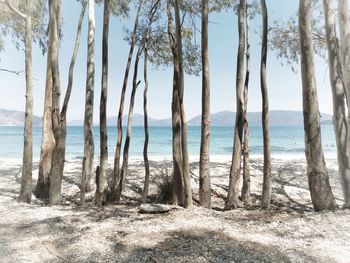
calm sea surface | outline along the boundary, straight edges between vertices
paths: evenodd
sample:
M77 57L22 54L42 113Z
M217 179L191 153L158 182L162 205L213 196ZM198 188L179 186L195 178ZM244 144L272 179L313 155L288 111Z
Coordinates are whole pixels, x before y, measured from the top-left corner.
M271 128L271 147L273 155L297 155L304 156L304 138L302 126L275 126ZM23 127L0 127L0 158L21 158L23 146ZM170 127L150 127L149 156L170 156L172 152L171 149L172 136ZM233 142L233 127L212 127L211 134L211 145L210 147L212 155L231 155ZM67 145L67 159L78 158L82 158L84 137L83 136L83 127L73 126L68 128ZM142 156L144 137L144 132L143 127L133 127L130 151L130 156ZM325 154L335 154L336 148L333 127L332 125L324 125L322 128L322 137ZM250 151L251 155L261 155L263 152L261 127L250 127ZM200 127L188 127L188 146L190 155L199 155L200 143ZM39 158L41 139L41 127L34 127L33 135L34 145L34 158ZM110 157L114 156L114 152L117 134L116 127L109 127L109 151ZM95 155L99 156L99 131L98 127L94 127L95 147ZM124 139L126 133L124 129Z

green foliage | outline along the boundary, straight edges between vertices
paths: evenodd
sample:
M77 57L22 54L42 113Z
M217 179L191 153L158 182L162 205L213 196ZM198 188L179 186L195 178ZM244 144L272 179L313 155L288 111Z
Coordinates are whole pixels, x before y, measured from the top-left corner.
M3 51L4 47L4 42L3 38L10 35L17 49L19 49L24 42L25 30L25 22L23 18L19 16L9 9L7 5L4 1L0 1L0 10L1 14L0 19L0 51ZM47 32L48 16L48 12L45 0L37 0L33 2L32 24L33 34L33 42L38 44L44 54L47 48ZM17 0L11 0L12 5L16 7L20 11L25 14L25 1Z
M278 59L280 59L282 65L286 64L290 66L294 72L296 72L295 65L299 63L300 52L299 43L298 12L297 14L297 10L295 14L286 20L281 20L274 21L272 25L269 29L269 49L275 52ZM319 2L315 1L313 6L312 29L312 39L314 51L317 55L325 59L327 50L324 28L324 17L322 7Z
M110 2L109 2L111 14L118 17L128 17L129 11L129 6L131 2L131 0L110 0ZM94 1L98 4L101 4L105 1L103 0L96 0Z

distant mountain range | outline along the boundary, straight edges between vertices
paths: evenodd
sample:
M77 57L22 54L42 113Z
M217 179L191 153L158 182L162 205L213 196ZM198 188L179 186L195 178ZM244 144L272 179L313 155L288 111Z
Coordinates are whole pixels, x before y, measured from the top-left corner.
M25 115L24 112L11 110L1 109L0 110L0 126L23 126L24 124L24 119ZM41 125L41 118L36 116L34 116L33 119L33 124L34 126L38 126Z
M270 119L270 126L288 126L303 125L303 113L300 111L294 111L274 110L269 113ZM24 113L19 111L0 109L0 126L23 126L24 118ZM235 122L235 113L230 111L224 111L211 114L211 126L233 126ZM252 126L261 126L261 112L249 112L248 115L249 124ZM171 126L171 118L163 119L158 120L150 117L149 120L149 126ZM133 114L132 120L133 126L143 126L143 114ZM321 124L332 124L332 115L321 113ZM200 126L201 121L201 117L200 115L188 120L188 126ZM117 126L117 117L114 116L107 119L108 126ZM68 125L73 126L83 126L83 120L75 120L69 122ZM33 116L33 125L41 125L41 117ZM123 115L123 125L127 125L127 115Z

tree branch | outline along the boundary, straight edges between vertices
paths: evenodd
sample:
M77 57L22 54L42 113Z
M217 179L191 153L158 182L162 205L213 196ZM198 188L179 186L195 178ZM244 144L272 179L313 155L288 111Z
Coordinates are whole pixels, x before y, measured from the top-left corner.
M26 15L21 12L10 3L10 0L6 0L6 3L9 8L15 13L19 16L24 19L26 19Z
M7 72L13 74L19 75L25 72L23 71L19 71L6 69L4 68L0 68L0 71Z

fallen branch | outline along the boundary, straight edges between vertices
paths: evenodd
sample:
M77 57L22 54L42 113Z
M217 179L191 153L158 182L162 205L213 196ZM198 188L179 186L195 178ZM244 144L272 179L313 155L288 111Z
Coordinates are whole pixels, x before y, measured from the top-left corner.
M68 261L64 255L59 251L58 250L55 246L49 243L42 242L42 243L52 255L53 255L65 262L69 262Z

